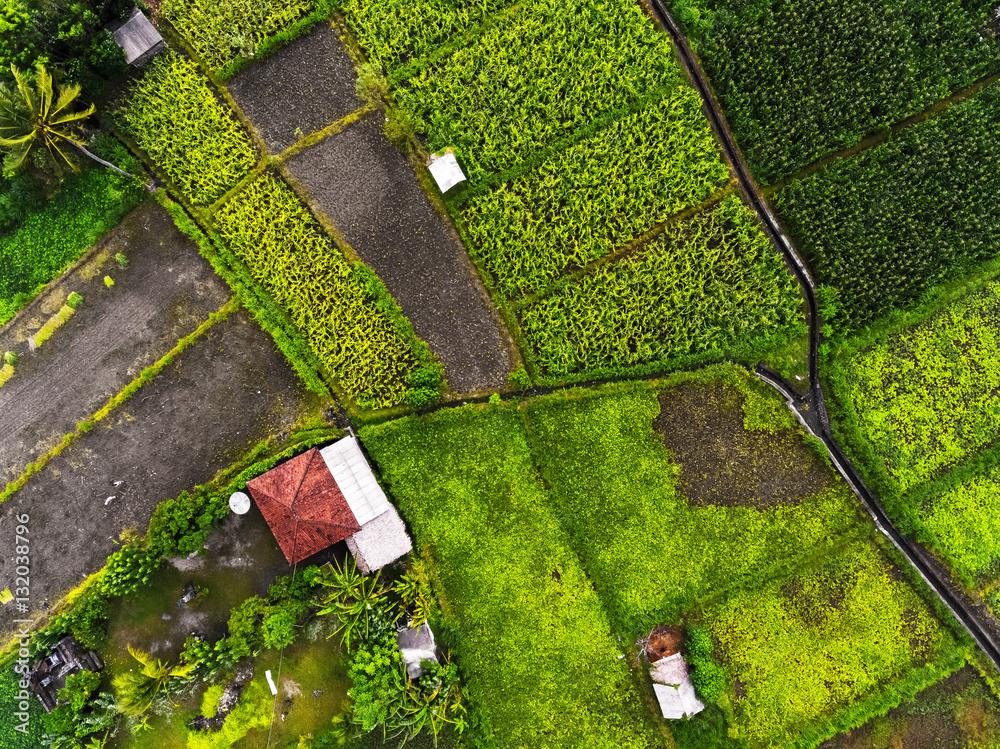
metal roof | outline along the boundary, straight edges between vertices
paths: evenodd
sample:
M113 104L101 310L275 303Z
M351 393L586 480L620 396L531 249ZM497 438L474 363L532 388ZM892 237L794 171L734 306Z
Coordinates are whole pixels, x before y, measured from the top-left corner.
M348 436L320 450L321 455L356 519L361 526L390 509L390 504L366 460L355 437Z

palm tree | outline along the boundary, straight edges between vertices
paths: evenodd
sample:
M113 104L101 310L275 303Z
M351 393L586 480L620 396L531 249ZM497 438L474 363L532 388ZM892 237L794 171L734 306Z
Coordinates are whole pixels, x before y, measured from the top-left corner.
M159 694L172 692L181 684L191 678L198 663L193 663L171 667L167 662L153 658L150 654L127 645L128 651L141 665L142 669L126 672L115 676L112 681L117 697L119 710L132 717L139 717L148 711Z
M135 177L98 157L85 148L85 142L78 133L83 121L95 111L94 104L77 112L70 111L70 106L80 95L80 85L58 86L54 94L52 77L42 64L38 64L33 78L26 72L20 71L12 64L11 69L16 85L14 90L0 84L0 149L7 152L3 164L3 172L11 172L22 167L35 147L43 146L49 152L58 173L65 164L75 171L79 171L64 148L69 144L95 161L125 176Z

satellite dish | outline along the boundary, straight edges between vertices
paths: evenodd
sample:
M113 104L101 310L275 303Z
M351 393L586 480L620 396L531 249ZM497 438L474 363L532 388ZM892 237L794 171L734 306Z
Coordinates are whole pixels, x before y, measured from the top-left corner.
M229 499L229 504L230 508L235 514L242 515L246 514L250 510L251 502L249 496L242 492L234 492Z

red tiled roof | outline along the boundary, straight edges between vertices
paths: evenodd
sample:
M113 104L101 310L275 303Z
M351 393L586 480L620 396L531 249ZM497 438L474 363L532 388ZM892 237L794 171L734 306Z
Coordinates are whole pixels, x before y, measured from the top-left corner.
M360 526L318 449L313 448L249 482L247 487L265 518L289 563L294 564L360 531Z

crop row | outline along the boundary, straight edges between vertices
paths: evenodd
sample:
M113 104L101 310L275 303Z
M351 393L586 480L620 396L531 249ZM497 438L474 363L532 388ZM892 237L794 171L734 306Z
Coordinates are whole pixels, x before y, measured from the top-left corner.
M1000 560L1000 467L995 467L990 471L971 477L933 500L929 508L921 512L923 522L933 538L936 546L962 579L972 581L985 575L995 578Z
M390 72L403 64L423 57L454 36L470 30L494 12L512 4L513 0L344 0L340 6L348 19L351 28L366 51L370 61L378 63Z
M635 255L601 266L590 274L569 282L521 311L522 328L536 359L550 374L564 374L664 360L694 352L722 350L749 339L789 332L801 319L801 297L781 259L762 232L753 213L736 197L730 197L715 209L671 226Z
M928 288L949 277L961 275L1000 251L1000 213L996 209L996 196L1000 191L1000 164L994 156L1000 136L1000 85L995 85L938 116L901 132L889 141L850 159L840 160L804 180L793 183L779 195L778 206L792 236L813 267L819 281L838 288L842 310L853 327L861 326L895 308L914 302Z
M386 291L373 287L368 276L347 262L286 185L269 174L261 175L215 214L216 227L229 248L246 265L255 281L284 307L325 368L336 376L341 387L363 407L376 408L402 403L407 377L415 365L415 354L384 310Z
M162 0L161 13L193 46L208 66L214 70L222 69L236 57L253 58L263 40L289 26L311 10L314 4L313 0L185 0Z
M159 56L150 66L144 77L131 89L128 102L114 113L117 122L167 175L190 202L199 205L210 205L254 166L256 156L247 136L232 113L220 103L205 77L194 63L172 51Z
M570 267L580 267L619 248L668 216L707 198L729 174L701 109L700 96L688 86L679 86L660 101L617 122L595 136L551 157L535 170L471 199L461 216L470 240L472 254L481 258L500 292L509 298L538 291Z
M940 0L930 3L919 0L773 0L724 0L710 3L705 0L675 0L671 3L697 46L752 171L760 179L769 183L790 174L826 153L859 142L866 134L920 111L998 67L998 47L994 39L983 31L993 0Z
M507 168L611 112L630 109L664 87L677 85L679 74L667 36L658 32L634 0L532 0L517 8L504 23L491 27L470 46L460 49L437 66L421 71L395 93L399 105L413 115L417 130L426 134L427 147L433 152L450 146L459 153L473 180Z

